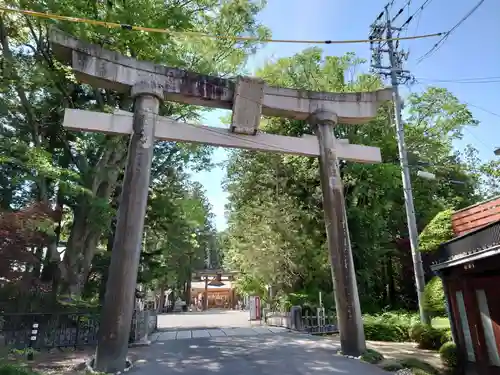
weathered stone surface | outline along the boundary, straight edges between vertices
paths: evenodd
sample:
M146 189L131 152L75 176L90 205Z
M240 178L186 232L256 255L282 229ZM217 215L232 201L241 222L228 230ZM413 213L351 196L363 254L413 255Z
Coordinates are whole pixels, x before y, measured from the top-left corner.
M264 91L265 83L263 80L249 77L239 77L236 83L235 92L233 100L231 127L230 126L231 131L239 134L256 135L260 122L262 111L262 102L264 98Z
M154 80L162 87L165 99L182 103L227 109L232 109L235 91L235 83L228 79L204 75L175 68L171 68L145 61L140 61L86 42L78 40L56 29L52 29L50 36L55 56L62 61L72 66L78 79L96 87L113 89L122 92L128 92L131 86L141 81ZM375 116L380 103L391 99L391 89L385 89L372 92L356 93L328 93L272 87L265 85L263 89L262 114L266 115L292 118L304 120L308 118L309 114L319 109L337 113L340 123L353 124L366 122Z
M155 128L155 139L174 141L202 143L217 146L257 150L259 151L285 153L315 157L319 155L319 145L315 136L293 137L268 134L259 132L255 136L230 133L228 129L178 122L165 117L158 116ZM118 111L113 114L71 109L65 109L64 127L71 129L106 133L111 134L132 134L132 112ZM381 161L380 149L376 147L349 144L348 140L339 139L336 146L338 158L364 163L377 163Z

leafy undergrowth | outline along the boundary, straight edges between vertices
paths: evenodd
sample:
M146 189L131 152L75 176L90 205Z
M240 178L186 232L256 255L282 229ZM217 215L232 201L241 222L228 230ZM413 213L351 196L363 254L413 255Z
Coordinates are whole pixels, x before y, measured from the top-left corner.
M27 366L13 363L0 362L0 375L39 375L39 374L28 367Z
M401 312L385 312L385 313L374 315L369 315L367 314L363 316L366 340L378 341L399 342L411 341L410 340L409 332L412 325L418 322L418 315L413 313Z
M384 360L384 356L382 354L375 350L371 349L368 349L362 354L360 359L365 362L372 364L377 364Z
M408 357L404 359L384 362L379 366L387 371L394 372L397 374L409 374L408 369L414 375L440 375L441 372L428 363L415 358Z
M435 318L432 325L424 325L419 322L419 316L413 313L394 311L396 312L386 312L381 314L371 315L365 314L363 318L366 340L388 342L416 342L421 349L439 350L441 345L452 340L449 322L446 318Z

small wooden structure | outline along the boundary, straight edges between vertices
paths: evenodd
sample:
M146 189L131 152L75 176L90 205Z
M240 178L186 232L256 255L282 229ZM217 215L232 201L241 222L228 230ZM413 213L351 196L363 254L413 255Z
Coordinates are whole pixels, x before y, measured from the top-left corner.
M465 374L490 375L500 375L500 215L500 199L496 198L457 212L452 216L452 224L457 237L445 243L441 244L435 255L431 269L442 278L453 335L460 352L459 358L463 360L462 368Z
M235 309L238 299L238 297L234 288L234 278L237 272L218 269L213 270L208 269L194 272L193 274L191 285L191 304L197 305L200 300L203 311L211 308L228 308Z
M463 209L455 212L452 216L452 225L455 236L460 236L495 221L500 220L500 197L496 197L486 201Z

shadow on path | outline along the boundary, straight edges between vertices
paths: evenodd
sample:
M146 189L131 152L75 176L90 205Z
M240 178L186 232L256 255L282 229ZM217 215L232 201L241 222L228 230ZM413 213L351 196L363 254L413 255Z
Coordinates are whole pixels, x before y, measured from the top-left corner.
M340 347L329 340L304 335L289 333L290 334L235 337L223 337L157 342L152 345L137 352L137 359L135 367L131 369L130 374L154 375L164 373L175 373L191 375L214 373L225 375L284 374L289 375L302 374L311 374L382 375L388 373L375 366L364 363L354 359L349 359L335 354Z
M243 312L246 312L244 311L239 310L221 309L208 309L210 310L202 311L194 311L178 312L162 313L161 315L171 316L186 315L212 315L210 314L219 315L225 315ZM249 314L248 311L247 314Z

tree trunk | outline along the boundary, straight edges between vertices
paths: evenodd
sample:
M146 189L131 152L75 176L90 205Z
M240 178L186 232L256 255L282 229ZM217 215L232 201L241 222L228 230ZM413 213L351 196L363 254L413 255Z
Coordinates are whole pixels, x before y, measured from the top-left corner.
M96 214L92 207L92 203L87 199L95 199L82 196L77 203L74 212L73 226L72 227L63 261L64 267L64 273L65 291L71 295L76 297L80 296L83 285L88 276L94 255L105 228L110 225L111 219L103 225L96 225L94 215ZM109 201L115 189L120 173L123 168L126 152L123 150L115 151L111 149L105 149L101 157L93 169L92 175L88 182L96 198L105 201ZM120 147L120 144L114 147Z
M38 247L35 252L35 256L41 260L38 262L33 266L32 275L33 278L39 278L42 264L43 252L43 247Z
M191 279L188 279L185 285L185 292L184 294L185 300L188 305L190 304L191 296Z
M158 313L162 313L165 306L166 299L165 298L165 288L163 287L160 288L160 293L159 298L157 311Z
M390 273L388 266L387 255L384 260L382 265L383 277L382 299L382 301L381 302L387 306L389 303L389 296L388 298L389 292L389 271Z
M388 299L389 305L393 309L396 305L396 291L393 266L392 257L393 256L389 255L387 260L388 280Z
M116 216L112 218L110 230L107 241L107 246L106 250L109 256L109 260L111 258L111 254L113 247L114 240L116 228L117 217ZM103 271L99 287L99 300L102 304L104 301L105 294L107 281L109 273L108 274L109 267L105 267Z

